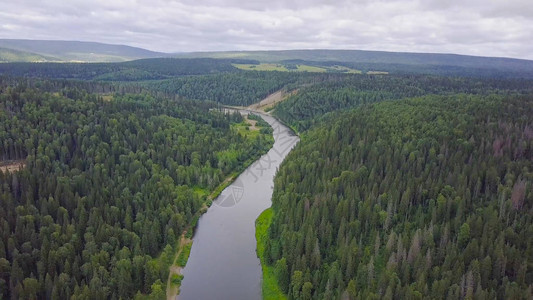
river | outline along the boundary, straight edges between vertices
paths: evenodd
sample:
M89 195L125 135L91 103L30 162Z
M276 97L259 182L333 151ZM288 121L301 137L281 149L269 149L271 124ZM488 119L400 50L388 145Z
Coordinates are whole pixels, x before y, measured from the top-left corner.
M204 215L200 218L194 235L190 256L186 266L182 271L184 277L180 289L179 300L244 299L261 299L261 265L256 253L255 221L262 211L271 206L273 179L280 164L299 139L291 130L269 115L261 115L274 129L274 145L269 151L247 169L229 186L223 191Z

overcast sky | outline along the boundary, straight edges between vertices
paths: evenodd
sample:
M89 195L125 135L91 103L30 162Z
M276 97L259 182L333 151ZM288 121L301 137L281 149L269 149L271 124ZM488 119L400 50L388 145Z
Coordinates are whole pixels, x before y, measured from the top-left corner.
M3 2L0 9L0 38L45 39L91 41L130 45L163 52L212 51L229 50L308 49L351 49L422 52L454 53L487 56L497 56L533 59L533 0L385 0L381 1L361 0L269 0L188 0L176 1L154 0L8 0Z

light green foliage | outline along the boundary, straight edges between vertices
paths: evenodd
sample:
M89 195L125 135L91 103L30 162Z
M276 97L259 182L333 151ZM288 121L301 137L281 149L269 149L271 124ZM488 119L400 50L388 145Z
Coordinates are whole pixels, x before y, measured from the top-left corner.
M181 267L185 267L187 261L190 254L191 249L192 245L192 242L184 245L177 259L176 264Z
M179 274L173 274L171 278L171 284L178 286L180 286L182 281L184 277L183 275Z
M469 223L464 223L460 228L457 240L458 245L460 248L464 248L467 244L470 238L470 226L467 224Z
M257 254L260 259L262 267L262 297L266 300L286 299L286 296L278 283L276 275L277 270L272 266L266 263L265 246L268 236L267 231L272 219L272 209L269 208L262 212L256 221ZM288 269L287 272L286 284L288 284ZM283 281L284 275L280 277Z

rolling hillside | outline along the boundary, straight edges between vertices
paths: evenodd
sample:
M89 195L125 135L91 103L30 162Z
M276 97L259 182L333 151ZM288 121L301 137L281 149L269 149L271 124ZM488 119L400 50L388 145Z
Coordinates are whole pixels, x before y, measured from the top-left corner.
M11 56L4 61L15 62L34 62L43 61L41 56L47 57L44 61L68 61L91 62L118 62L146 58L162 57L167 55L166 54L129 46L107 44L92 42L64 41L37 40L0 39L0 47L18 51L30 52L38 56L34 59L27 60L26 56Z
M54 60L58 60L53 58L44 56L34 53L16 50L4 48L0 48L0 62L42 62Z
M293 64L297 63L318 66L326 66L341 65L363 71L383 71L395 73L437 74L441 75L499 77L522 77L533 78L533 61L520 59L492 57L483 57L452 54L422 53L389 52L381 51L347 50L282 50L280 51L243 51L221 52L205 52L174 54L179 57L237 58L257 60L263 62Z
M115 45L92 42L35 40L0 39L0 62L122 62L140 59L164 57L189 58L217 58L245 61L244 64L254 60L257 64L237 66L243 69L256 70L285 70L315 72L366 73L373 74L386 72L393 74L428 74L450 76L487 77L494 78L533 78L533 60L493 57L484 57L450 54L390 52L378 51L348 50L292 50L270 51L250 51L167 53L155 52L140 48L122 45Z

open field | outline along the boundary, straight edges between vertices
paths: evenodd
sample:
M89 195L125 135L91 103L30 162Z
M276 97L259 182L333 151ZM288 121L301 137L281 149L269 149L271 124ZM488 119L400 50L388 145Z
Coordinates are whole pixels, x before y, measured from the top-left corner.
M332 66L315 66L303 64L279 63L262 63L258 64L231 64L235 67L242 70L270 71L295 72L304 72L319 73L328 72L343 73L358 74L362 74L362 72L358 70L343 66L336 65Z
M262 63L258 65L252 64L232 64L237 68L242 70L246 70L267 71L289 71L284 65L280 64L264 63Z
M296 69L293 71L306 72L322 73L328 71L328 69L321 67L307 65L298 64L296 65Z

